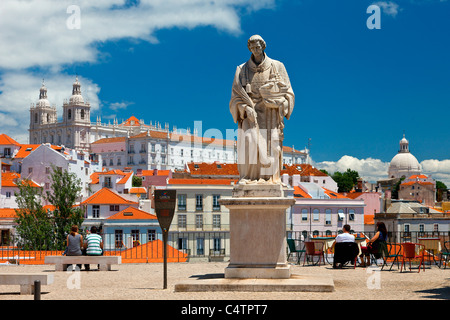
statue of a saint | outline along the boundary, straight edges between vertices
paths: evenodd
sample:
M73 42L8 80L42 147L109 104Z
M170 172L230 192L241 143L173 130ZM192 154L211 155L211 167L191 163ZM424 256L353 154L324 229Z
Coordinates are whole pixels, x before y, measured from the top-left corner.
M282 146L283 138L284 118L289 119L294 107L295 97L284 64L268 57L265 53L266 44L260 35L253 35L248 41L248 47L252 54L250 59L245 63L237 67L232 88L232 96L230 102L230 111L233 117L234 121L238 123L238 139L237 143L238 161L238 168L240 175L240 183L281 183L280 175L283 156Z

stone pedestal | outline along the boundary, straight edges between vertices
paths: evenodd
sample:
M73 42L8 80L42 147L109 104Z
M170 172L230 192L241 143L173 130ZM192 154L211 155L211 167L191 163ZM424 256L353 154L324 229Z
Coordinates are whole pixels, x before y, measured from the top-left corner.
M287 279L291 277L290 267L287 263L286 254L286 210L295 203L295 199L283 197L282 185L261 184L261 185L255 184L251 185L237 185L233 191L233 197L221 199L220 203L228 208L230 212L230 262L225 271L225 278L258 279Z

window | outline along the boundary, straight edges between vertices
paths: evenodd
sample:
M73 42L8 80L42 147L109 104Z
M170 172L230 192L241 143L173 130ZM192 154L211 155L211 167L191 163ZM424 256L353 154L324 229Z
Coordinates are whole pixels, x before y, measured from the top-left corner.
M81 119L84 119L85 117L85 111L82 109L80 113Z
M156 240L156 230L152 229L149 229L147 233L148 235L148 241L152 241Z
M179 250L183 250L187 249L187 238L178 238L178 248Z
M184 155L184 151L182 148L180 151L180 155L183 156Z
M338 221L343 221L345 216L344 214L344 210L343 209L339 209L338 212Z
M6 191L6 198L11 198L11 192L10 191Z
M186 211L186 194L179 194L178 197L178 210L181 211Z
M46 167L45 169L45 173L48 174L50 174L50 167Z
M220 211L220 205L219 203L220 195L213 195L213 211Z
M301 217L302 221L307 221L308 219L308 210L306 209L302 209L301 213Z
M314 221L318 221L319 219L319 209L314 209L313 212L313 219Z
M434 232L439 232L439 224L434 224Z
M327 225L331 225L331 209L326 209L325 220L325 224Z
M108 188L112 188L112 186L111 177L105 177L104 182L104 187Z
M155 145L153 142L151 145L151 152L154 153L155 151Z
M203 211L203 195L199 194L197 194L196 197L196 210L199 211Z
M121 166L121 160L120 156L117 160L117 165L120 166Z
M350 209L349 212L349 221L354 221L355 219L355 211L354 209Z
M221 218L220 214L214 214L213 217L213 228L220 228L221 226Z
M186 228L186 215L184 214L180 215L178 215L178 227L181 228Z
M110 211L121 211L119 209L119 205L110 205Z
M215 252L216 254L216 252L220 254L221 246L221 238L214 238L213 241L213 249Z
M115 230L115 244L116 248L120 248L124 246L123 241L123 230Z
M100 216L100 206L98 205L93 205L92 210L92 214L93 218L99 218Z
M29 167L28 169L28 173L32 173L33 171L33 167Z
M203 228L203 215L201 214L197 214L196 217L196 228L201 228L199 229Z
M139 230L137 229L133 229L135 230L131 230L131 234L133 241L138 241L139 239Z
M404 232L408 233L409 231L410 233L410 225L409 224L405 224L404 227Z
M204 238L197 238L197 246L196 244L197 255L204 255Z
M71 119L71 115L72 115L71 109L69 109L68 112L68 119Z
M50 189L50 184L49 183L45 183L45 186L44 184L45 189L48 189L46 190Z
M423 233L424 231L424 224L420 224L419 227L419 232Z

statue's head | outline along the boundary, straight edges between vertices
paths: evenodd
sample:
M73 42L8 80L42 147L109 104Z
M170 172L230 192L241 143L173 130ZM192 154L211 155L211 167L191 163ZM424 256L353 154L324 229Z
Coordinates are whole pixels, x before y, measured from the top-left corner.
M248 41L248 49L254 54L255 54L255 50L262 50L262 53L264 53L266 46L266 44L263 38L259 35L254 35L250 37Z

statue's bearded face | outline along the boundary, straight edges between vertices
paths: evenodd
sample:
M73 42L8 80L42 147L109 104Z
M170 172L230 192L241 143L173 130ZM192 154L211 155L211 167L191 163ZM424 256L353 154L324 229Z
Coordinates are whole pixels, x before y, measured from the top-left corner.
M253 54L255 58L261 58L264 54L263 46L261 42L259 41L253 41L249 44L249 48L252 53Z

